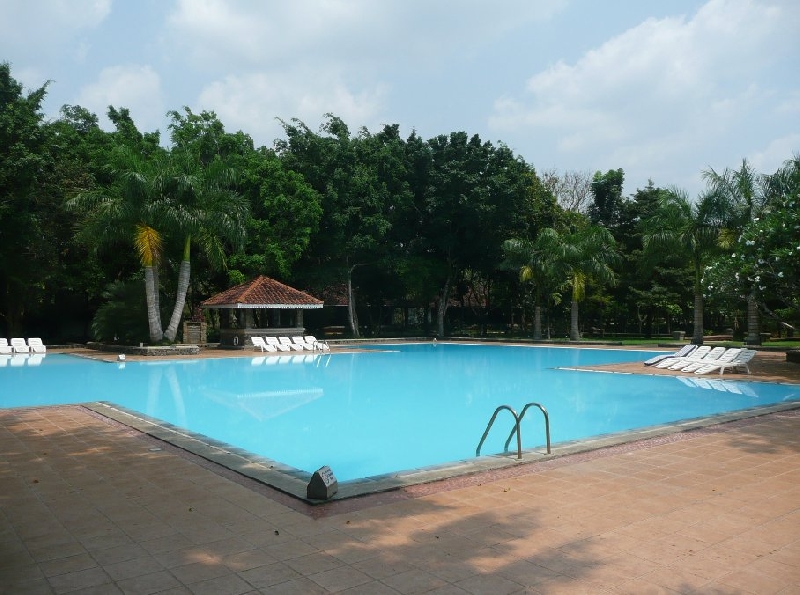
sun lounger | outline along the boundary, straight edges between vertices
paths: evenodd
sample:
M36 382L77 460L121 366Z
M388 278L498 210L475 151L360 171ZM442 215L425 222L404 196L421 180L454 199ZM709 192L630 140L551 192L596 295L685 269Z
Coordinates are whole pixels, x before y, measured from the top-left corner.
M692 355L682 361L680 360L667 368L670 370L684 370L682 369L698 362L707 363L711 361L715 361L726 352L726 347L714 347L706 354L701 358L694 358Z
M292 340L288 337L278 337L279 342L284 345L288 346L290 350L297 351L303 351L304 349L303 347L292 342Z
M265 342L264 338L258 336L254 336L250 338L254 348L259 348L263 352L277 352L278 350L276 346L270 345Z
M312 336L305 336L305 341L313 346L315 350L324 351L330 351L330 348L326 341L319 341L316 337Z
M271 336L266 336L265 339L266 343L274 347L279 351L286 352L291 351L290 347L287 346L278 341L277 337Z
M46 353L46 347L42 342L41 338L35 337L30 337L27 342L31 353L36 353L41 354Z
M690 353L690 355L686 357L673 357L665 359L654 365L657 368L669 368L678 362L684 362L689 363L696 360L701 359L707 355L711 350L711 346L705 345L698 347Z
M311 344L305 341L304 337L299 336L295 336L291 338L294 344L301 346L303 350L314 351L315 347Z
M758 352L754 350L742 349L736 357L726 362L711 362L695 370L695 374L707 374L719 370L721 376L727 370L731 370L744 369L747 374L749 374L749 363Z
M0 338L0 354L11 354L13 353L13 349L8 343L7 339L5 338Z
M30 353L30 348L23 338L12 338L10 344L14 353L18 354L21 353Z
M651 366L669 358L681 358L689 356L697 347L695 344L688 344L681 347L681 349L674 353L670 354L659 354L643 362L645 366Z
M690 363L681 369L682 372L693 372L702 367L709 364L711 362L727 363L737 357L742 350L739 348L729 348L722 353L719 357L715 359L711 358L711 353L701 360Z

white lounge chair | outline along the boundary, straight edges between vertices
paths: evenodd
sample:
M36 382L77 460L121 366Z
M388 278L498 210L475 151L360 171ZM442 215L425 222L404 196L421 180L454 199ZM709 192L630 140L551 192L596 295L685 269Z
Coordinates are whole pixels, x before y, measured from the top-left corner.
M9 344L6 338L0 338L0 354L11 354L13 353L13 349Z
M35 337L30 337L27 342L31 352L41 354L46 353L46 347L42 342L41 338Z
M330 348L326 341L319 341L316 337L312 336L305 336L305 341L313 346L315 350L324 351L330 351Z
M278 341L277 337L271 336L266 336L265 339L266 343L274 347L279 351L286 352L292 350L287 346Z
M679 362L686 362L687 365L689 362L701 359L707 355L711 350L711 346L704 345L698 347L691 352L689 356L680 358L674 357L665 359L654 365L657 368L669 368Z
M730 361L737 357L742 350L739 348L729 348L719 355L716 359L710 358L714 350L707 356L701 360L689 364L681 369L682 372L693 372L701 367L708 365L713 361L714 362L725 363Z
M292 342L292 340L288 337L283 336L278 338L279 342L294 351L302 351L305 349L300 345L298 345Z
M304 338L300 336L294 336L290 338L294 344L301 346L303 350L314 351L315 349L313 345L306 342Z
M643 362L645 366L651 366L657 364L666 359L671 358L680 358L687 357L698 347L693 344L688 344L681 347L677 352L670 354L659 354Z
M707 363L711 361L715 361L726 352L726 347L714 347L704 356L702 358L696 359L690 356L683 361L677 361L674 365L669 366L668 370L682 370L699 362ZM688 371L694 371L693 370L686 370Z
M14 354L24 353L30 353L30 348L27 344L23 338L12 338L10 344Z
M266 343L265 339L259 336L252 336L251 341L254 347L254 348L258 348L263 352L277 352L278 350L276 346L270 345Z
M756 355L758 351L747 349L742 349L738 355L730 361L724 362L711 362L695 370L695 374L707 374L714 371L719 370L721 377L726 370L744 369L747 374L750 373L748 364Z

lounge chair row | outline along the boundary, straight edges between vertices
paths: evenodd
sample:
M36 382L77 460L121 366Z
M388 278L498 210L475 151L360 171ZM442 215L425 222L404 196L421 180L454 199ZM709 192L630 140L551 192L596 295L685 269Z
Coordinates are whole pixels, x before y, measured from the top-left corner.
M330 348L326 342L317 340L314 336L296 336L291 338L285 337L265 336L267 337L252 336L251 340L255 348L259 348L263 352L315 351L330 351Z
M693 372L697 374L706 374L717 371L722 375L728 370L743 370L749 375L749 362L753 359L757 352L749 349L702 346L689 350L688 355L680 355L680 351L673 355L669 356L651 364L658 368L688 372Z
M0 354L25 354L36 353L41 354L46 353L46 347L40 338L34 337L27 340L20 338L11 338L10 344L6 338L0 338Z

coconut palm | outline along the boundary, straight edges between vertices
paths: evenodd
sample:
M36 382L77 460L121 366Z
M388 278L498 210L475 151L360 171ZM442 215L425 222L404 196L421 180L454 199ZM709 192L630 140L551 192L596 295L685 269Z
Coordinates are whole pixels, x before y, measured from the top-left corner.
M155 159L161 159L164 155L148 160L128 148L122 147L115 150L113 156L114 165L109 168L114 182L108 189L82 193L67 202L68 208L86 212L78 237L97 249L123 242L132 245L136 251L144 271L149 333L150 341L154 343L162 339L162 329L160 315L158 270L163 254L163 237L159 228L165 216L165 203L153 184Z
M585 296L587 282L591 280L603 284L615 284L615 276L611 266L618 258L615 241L609 230L602 226L591 225L561 237L561 242L555 244L556 267L566 271L568 282L571 288L571 310L570 339L577 342L580 338L579 325L579 303Z
M531 282L534 290L534 326L533 339L538 340L542 339L541 322L541 310L542 304L549 300L557 302L561 299L558 291L564 282L563 277L559 277L555 266L555 262L551 257L560 240L559 234L553 228L546 228L540 231L535 241L531 242L527 240L513 239L504 241L503 248L508 262L519 267L519 277L522 282Z
M174 342L183 312L190 279L192 244L199 246L213 264L224 264L224 242L238 243L242 242L247 209L244 199L230 189L234 174L217 161L205 167L185 153L175 151L171 153L163 152L146 161L133 152L123 149L117 153L116 164L112 171L116 183L107 191L84 193L71 200L67 206L85 211L87 215L80 233L90 243L99 247L121 241L132 242L144 271L150 343L158 343L164 339ZM160 313L159 285L159 268L164 256L164 246L166 238L179 238L183 247L174 307L167 329L163 330Z
M703 342L703 305L702 278L706 263L718 251L726 219L726 203L723 196L714 192L703 193L693 204L688 198L685 192L672 188L660 197L657 208L643 223L644 258L651 263L670 255L681 257L691 266L694 274L694 325L692 342L700 346Z
M560 234L556 229L548 228L541 230L534 244L513 240L507 241L504 246L513 258L521 258L525 261L520 270L520 275L523 280L530 279L534 281L541 292L537 298L537 305L546 293L556 291L563 285L568 285L571 289L571 307L570 338L574 341L580 340L579 323L579 303L585 296L586 285L589 280L612 285L616 279L610 265L617 259L617 252L613 236L605 227L589 225L568 234ZM535 312L535 326L534 337L536 338L536 319L539 315ZM539 327L539 339L542 334Z
M725 247L733 246L744 227L762 215L767 202L765 178L757 173L747 161L743 160L741 167L737 170L726 169L720 174L710 168L703 172L703 177L712 191L719 194L730 206L729 228L721 235L722 243ZM753 345L761 344L758 304L754 285L747 290L747 343Z
M231 189L236 177L234 171L217 159L204 167L191 153L173 150L168 167L161 170L154 181L164 199L166 208L165 220L171 234L182 238L183 252L178 277L175 304L163 338L174 343L184 309L191 276L191 250L193 244L200 248L213 266L225 266L225 242L235 247L240 247L244 240L245 224L248 208L245 199Z

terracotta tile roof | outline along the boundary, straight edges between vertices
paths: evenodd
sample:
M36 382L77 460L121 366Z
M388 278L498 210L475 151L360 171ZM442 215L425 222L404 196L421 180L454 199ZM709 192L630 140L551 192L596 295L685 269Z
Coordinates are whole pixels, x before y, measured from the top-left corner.
M291 309L298 308L302 309L323 308L323 302L303 292L288 286L266 276L259 276L251 281L228 289L209 298L201 303L201 307L212 308L286 308Z

